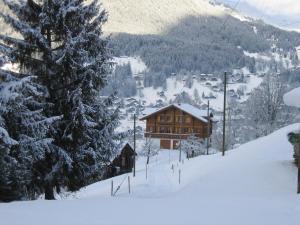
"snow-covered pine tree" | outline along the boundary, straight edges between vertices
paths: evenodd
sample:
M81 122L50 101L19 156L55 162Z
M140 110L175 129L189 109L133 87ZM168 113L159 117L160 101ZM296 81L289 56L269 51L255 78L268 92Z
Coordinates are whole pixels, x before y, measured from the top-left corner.
M34 82L35 78L28 75L14 72L10 70L0 70L0 159L1 174L0 189L0 200L32 199L37 195L43 193L43 187L34 181L35 177L33 176L34 164L44 159L46 151L52 140L46 137L52 123L56 118L46 118L43 114L42 109L44 104L41 100L47 95L46 89Z
M61 186L66 185L71 190L76 190L97 178L101 175L104 166L109 162L114 144L114 129L118 123L118 108L113 108L113 98L101 99L98 95L107 82L107 75L111 67L109 61L110 57L107 48L107 40L102 37L102 26L108 17L97 0L88 3L82 0L45 0L37 1L31 0L15 2L4 0L16 16L2 15L3 19L22 35L22 39L1 36L1 40L14 47L9 56L29 71L38 76L38 80L41 84L46 86L49 93L47 100L48 106L45 110L47 117L61 116L51 131L51 135L54 139L54 143L61 151L63 155L72 159L72 171L68 172L63 164L53 165L53 161L60 161L58 157L49 156L47 161L44 165L57 171L64 171L66 179L54 179L58 182L50 182L47 189L51 192L54 186ZM48 197L52 198L53 193L48 193ZM7 46L6 51L10 50ZM53 174L52 178L57 176Z
M1 79L0 86L0 142L0 172L1 170L0 177L0 201L8 201L15 200L20 198L20 192L19 188L14 187L16 183L21 183L22 177L19 178L19 182L15 182L17 178L13 176L13 172L17 170L17 164L14 158L11 153L12 146L19 144L17 141L11 138L7 130L6 122L4 118L4 110L6 106L2 100L4 95L3 91L4 85L3 79ZM6 93L6 96L10 94Z

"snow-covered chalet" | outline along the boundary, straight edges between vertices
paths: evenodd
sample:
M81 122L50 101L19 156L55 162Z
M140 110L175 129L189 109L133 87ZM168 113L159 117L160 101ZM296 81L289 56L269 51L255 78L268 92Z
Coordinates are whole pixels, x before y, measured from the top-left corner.
M175 149L179 147L180 140L185 139L189 136L193 135L200 138L207 138L211 136L212 132L212 115L210 115L208 119L208 114L206 110L201 110L189 104L172 104L165 107L159 109L153 110L147 114L143 116L140 120L146 121L146 126L145 137L153 139L159 141L161 149Z

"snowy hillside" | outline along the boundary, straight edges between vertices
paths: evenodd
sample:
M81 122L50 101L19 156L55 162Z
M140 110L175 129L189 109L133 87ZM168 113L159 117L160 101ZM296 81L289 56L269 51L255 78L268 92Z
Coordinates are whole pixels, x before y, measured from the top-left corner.
M299 61L296 57L296 47L300 45L300 34L283 30L266 24L262 21L252 19L235 10L220 4L214 4L213 1L203 0L143 0L137 4L135 0L118 0L112 1L104 0L103 5L109 14L108 22L105 26L106 33L112 33L112 47L116 55L140 56L148 67L149 71L167 74L174 72L178 73L182 70L193 71L197 70L201 73L208 73L230 71L236 68L246 67L253 72L265 71L278 72L298 65ZM251 53L256 54L263 57L254 57Z
M173 101L176 97L178 95L183 92L188 93L191 98L194 98L194 93L196 90L200 94L201 102L205 104L210 100L211 106L214 110L221 111L223 106L224 97L222 89L223 83L220 79L213 81L204 82L199 80L195 78L191 87L186 87L185 81L179 80L175 78L167 78L167 86L164 92L164 96L159 96L162 91L163 93L163 88L159 88L155 89L152 87L142 89L141 99L146 101L147 105L151 104L155 105L157 101L162 101L166 102ZM237 97L239 96L233 97L238 101L243 102L249 97L246 93L250 93L255 88L259 86L263 79L254 75L249 75L247 83L239 83L229 84L229 89L233 92L232 97L240 88L244 88L245 94L243 96Z
M155 106L159 101L167 104L172 101L180 94L184 92L188 94L193 99L195 98L194 94L196 90L199 95L199 107L201 103L205 103L210 100L212 109L220 111L222 110L224 97L223 94L223 81L215 75L211 74L200 74L196 73L188 76L186 75L177 76L175 75L167 79L165 88L161 87L156 88L152 87L145 87L137 81L138 93L135 99L142 102L144 106ZM234 78L229 78L228 90L230 91L229 98L237 100L239 102L243 102L247 100L251 92L261 84L263 78L260 76L252 74L245 68L244 69L236 71L238 78L242 78L239 75L243 74L243 79L239 81L235 81ZM129 63L134 77L139 76L143 81L143 74L147 71L147 67L141 59L137 57L122 57L120 58L115 58L115 62L119 65ZM191 76L193 80L188 80ZM242 94L237 94L242 90Z
M122 57L115 57L113 61L118 65L130 64L133 75L135 76L139 74L147 71L147 67L143 61L138 57L128 57L124 56Z
M177 164L178 152L161 152L159 156L150 160L151 164L148 170L148 179L145 178L145 158L138 158L137 173L134 179L130 173L131 181L131 194L128 193L127 174L113 178L115 187L125 180L115 197L110 197L110 188L111 180L100 182L87 187L64 200L56 201L45 201L41 200L30 202L17 202L9 204L0 204L1 224L20 225L80 225L85 224L94 225L98 224L113 225L121 224L140 225L146 224L179 225L185 224L234 225L299 225L300 200L296 193L296 178L297 170L293 163L292 157L293 151L287 139L287 133L299 129L300 124L295 124L279 130L268 136L255 140L227 153L224 158L219 154L207 156L203 156L189 160L185 160L183 164ZM178 179L179 169L181 170L181 185Z
M109 13L109 19L108 24L105 25L105 30L109 33L116 33L145 34L156 34L163 33L169 27L174 25L187 16L200 16L202 15L221 16L225 14L223 7L210 5L208 0L190 0L186 1L178 0L163 0L141 1L137 4L137 0L117 0L113 1L109 0L102 0L104 7Z
M300 108L300 87L298 88L297 88L289 92L284 95L284 101L286 105L292 106Z

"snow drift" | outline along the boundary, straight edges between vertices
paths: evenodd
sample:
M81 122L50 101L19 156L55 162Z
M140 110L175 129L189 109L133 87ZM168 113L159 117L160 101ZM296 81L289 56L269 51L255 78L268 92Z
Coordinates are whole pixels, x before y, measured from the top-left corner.
M183 165L178 163L178 152L161 152L157 159L153 157L149 168L148 179L145 180L144 159L140 157L137 167L137 174L135 178L131 177L132 183L132 194L128 194L127 184L123 185L115 197L110 197L110 179L87 187L74 195L67 197L72 200L20 202L0 205L1 224L20 225L50 224L65 225L128 224L132 225L151 224L175 224L244 225L299 225L300 199L296 194L296 178L297 170L292 161L293 150L287 139L287 134L300 128L300 124L295 124L277 131L270 135L245 144L234 150L227 152L225 158L219 154L207 156L203 156L189 160L185 160ZM113 178L115 184L120 184L128 175ZM178 173L180 169L182 174L181 184L178 183ZM174 171L171 169L173 164Z

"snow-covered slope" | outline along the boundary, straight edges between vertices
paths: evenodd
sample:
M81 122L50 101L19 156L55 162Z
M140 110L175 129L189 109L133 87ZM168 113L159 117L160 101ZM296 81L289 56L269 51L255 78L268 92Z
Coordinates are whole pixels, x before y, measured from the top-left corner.
M103 6L109 13L109 18L108 22L105 26L105 30L109 33L113 32L121 33L123 32L133 34L159 34L164 32L169 27L177 23L186 16L192 16L209 15L220 16L224 15L224 11L223 7L211 5L207 0L145 0L141 1L133 0L102 0Z
M300 87L298 88L297 88L289 92L284 95L284 101L286 105L292 106L300 108Z
M270 135L251 142L229 152L223 157L219 154L207 156L203 156L189 160L185 160L183 164L177 164L178 152L161 152L158 158L151 159L151 164L148 171L148 181L145 177L145 158L139 158L137 166L137 173L135 178L131 176L131 195L128 194L127 181L127 175L113 178L115 187L125 180L115 197L110 197L110 186L111 180L100 182L87 187L73 196L67 197L73 200L49 201L17 202L9 204L0 204L0 224L21 225L80 225L84 224L93 225L99 224L146 225L159 224L166 225L198 224L213 225L299 225L300 199L296 194L296 184L297 170L292 161L293 150L287 139L287 133L299 129L300 124L295 124L282 129ZM179 168L182 175L180 185L178 181Z
M113 61L118 65L121 65L130 64L132 73L133 73L133 76L135 76L139 74L147 71L147 67L143 61L138 57L128 57L125 56L121 57L115 57Z
M288 0L284 1L272 0L267 1L253 0L247 0L239 1L239 4L237 5L237 1L229 0L215 0L220 3L224 3L232 7L237 7L237 9L245 14L250 16L254 18L262 19L269 23L282 28L283 29L299 31L300 29L299 19L300 19L299 11L300 9L300 5L299 1L295 0Z

